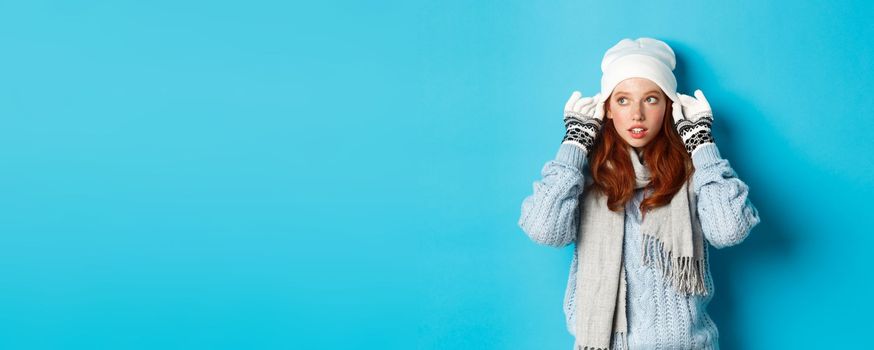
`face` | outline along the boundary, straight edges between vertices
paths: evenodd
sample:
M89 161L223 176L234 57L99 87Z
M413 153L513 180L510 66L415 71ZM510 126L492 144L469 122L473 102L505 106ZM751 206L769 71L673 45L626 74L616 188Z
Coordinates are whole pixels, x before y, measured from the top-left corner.
M643 148L652 140L656 138L660 132L667 106L669 100L657 84L648 79L642 78L629 78L621 82L615 87L605 108L607 118L612 119L617 132L630 146L637 148ZM635 134L631 129L639 127L644 131Z

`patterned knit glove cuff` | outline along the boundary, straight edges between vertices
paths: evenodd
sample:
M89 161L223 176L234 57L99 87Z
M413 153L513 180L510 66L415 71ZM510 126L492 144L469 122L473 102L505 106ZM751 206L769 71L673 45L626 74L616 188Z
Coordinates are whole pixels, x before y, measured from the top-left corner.
M709 143L715 143L711 130L713 119L712 112L707 111L696 114L691 118L681 120L676 124L676 128L685 145L686 150L690 155L700 146Z
M583 149L588 153L593 147L596 139L601 130L603 124L601 120L573 111L565 111L564 116L564 120L566 129L566 133L562 141L563 144L568 143L573 144Z

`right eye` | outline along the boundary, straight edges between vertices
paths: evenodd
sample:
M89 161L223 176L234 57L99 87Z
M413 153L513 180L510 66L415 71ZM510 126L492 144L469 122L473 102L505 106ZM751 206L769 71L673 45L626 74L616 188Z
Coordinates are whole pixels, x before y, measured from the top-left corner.
M616 101L620 104L625 104L622 102L628 98L622 97L618 97Z

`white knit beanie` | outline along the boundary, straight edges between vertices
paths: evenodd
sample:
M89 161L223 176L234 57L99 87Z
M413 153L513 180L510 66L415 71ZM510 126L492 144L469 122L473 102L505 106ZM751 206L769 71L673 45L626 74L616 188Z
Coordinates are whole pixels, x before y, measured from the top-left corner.
M649 79L659 86L672 101L678 102L677 91L677 82L673 72L676 65L676 59L673 50L663 41L651 38L642 37L635 40L626 38L621 40L615 45L605 52L601 65L601 69L603 73L601 81L601 94L606 99L612 92L616 85L628 78L637 77Z

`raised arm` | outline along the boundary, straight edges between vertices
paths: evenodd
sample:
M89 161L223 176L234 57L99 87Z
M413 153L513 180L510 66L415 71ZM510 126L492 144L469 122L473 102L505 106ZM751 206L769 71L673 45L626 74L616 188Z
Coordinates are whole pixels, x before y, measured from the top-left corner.
M578 202L585 183L583 172L586 161L586 156L591 149L603 126L604 101L600 93L590 97L583 97L579 91L574 91L565 104L563 118L565 125L565 134L554 159L547 162L541 170L542 178L533 184L533 193L523 200L518 226L534 241L540 244L556 247L566 246L575 240L579 218Z
M678 93L678 101L674 101L673 114L675 126L692 159L695 170L693 177L693 188L696 195L697 210L704 236L709 243L718 249L736 245L745 240L752 228L760 222L758 211L748 198L749 187L739 179L727 160L722 158L711 132L713 114L709 103L701 90L697 89L694 93L694 97Z
M518 225L533 241L539 244L555 247L564 247L575 240L579 219L578 203L584 183L583 167L586 163L586 151L581 148L570 143L562 143L554 159L546 162L541 171L542 178L533 183L533 193L529 195L523 200Z
M693 186L697 199L697 210L705 237L711 245L719 249L736 245L745 240L752 228L760 222L758 211L748 197L749 186L737 177L736 172L731 167L728 160L722 158L715 143L707 143L699 146L692 155L693 163L696 169L693 175Z

